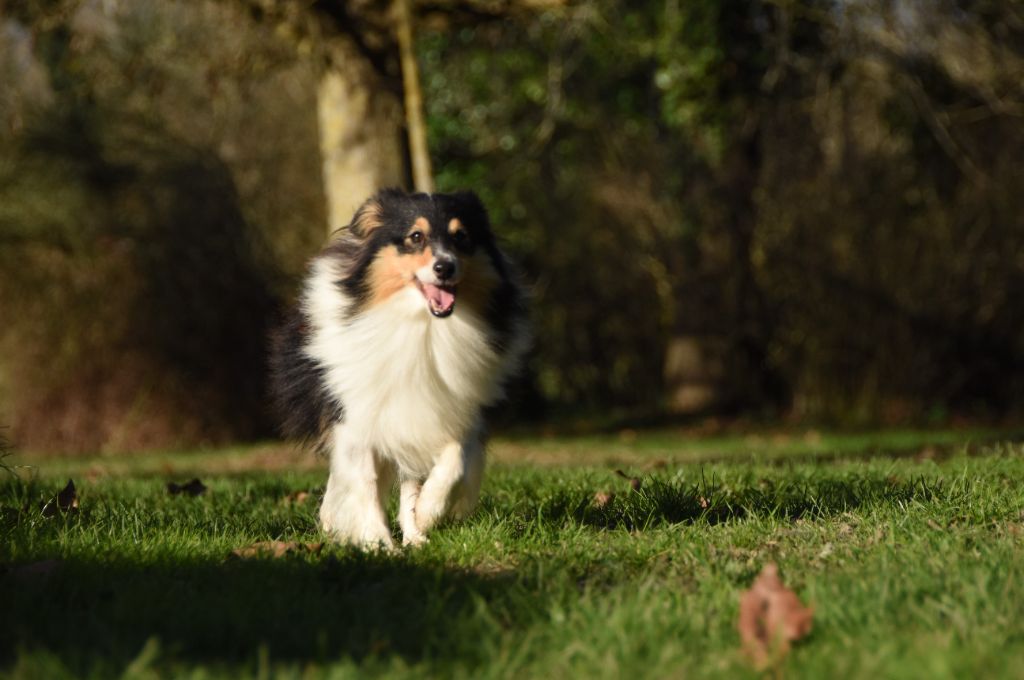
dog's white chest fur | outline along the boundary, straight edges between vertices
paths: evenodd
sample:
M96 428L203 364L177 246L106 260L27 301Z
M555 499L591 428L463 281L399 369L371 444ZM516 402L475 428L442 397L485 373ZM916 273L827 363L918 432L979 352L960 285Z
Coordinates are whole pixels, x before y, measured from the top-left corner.
M387 301L348 319L345 313L351 303L335 283L337 275L329 261L321 260L315 267L304 301L313 324L306 352L323 367L325 384L344 406L344 425L349 434L383 457L396 461L401 472L412 477L426 474L446 444L463 441L477 423L481 407L500 397L500 358L489 343L484 323L468 310L457 307L449 318L437 319L429 315L422 295L410 286L391 296Z

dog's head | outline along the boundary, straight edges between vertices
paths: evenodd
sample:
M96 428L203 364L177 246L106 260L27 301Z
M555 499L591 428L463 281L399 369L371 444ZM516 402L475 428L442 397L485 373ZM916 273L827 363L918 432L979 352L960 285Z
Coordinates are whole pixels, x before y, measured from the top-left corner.
M426 309L435 317L444 318L453 314L457 301L472 304L485 300L505 275L503 261L495 245L486 211L478 197L470 192L447 194L407 194L399 190L384 190L360 206L350 226L351 234L362 243L362 257L354 277L366 305L370 307L383 303L397 293L413 289L421 295Z

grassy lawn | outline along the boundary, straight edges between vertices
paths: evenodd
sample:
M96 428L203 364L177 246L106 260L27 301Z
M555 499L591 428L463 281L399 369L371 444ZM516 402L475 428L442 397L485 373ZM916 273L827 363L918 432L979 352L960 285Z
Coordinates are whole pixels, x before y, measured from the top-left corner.
M815 609L814 630L774 671L787 677L1024 677L1024 447L987 432L888 432L853 435L819 433L695 436L672 432L625 432L602 436L497 441L480 511L467 523L442 527L423 550L373 556L331 546L278 558L234 559L232 550L263 540L322 542L315 525L317 494L325 480L321 461L275 446L91 460L8 458L6 465L34 465L0 475L0 674L18 678L103 677L340 677L374 675L410 677L758 677L740 651L736 622L740 595L767 562L776 562L787 585ZM79 511L44 518L37 508L70 478L77 482ZM210 489L199 497L167 494L167 481L185 481L197 474ZM597 506L595 492L615 492L612 502ZM642 480L636 492L615 468ZM288 502L296 491L313 491L305 502Z

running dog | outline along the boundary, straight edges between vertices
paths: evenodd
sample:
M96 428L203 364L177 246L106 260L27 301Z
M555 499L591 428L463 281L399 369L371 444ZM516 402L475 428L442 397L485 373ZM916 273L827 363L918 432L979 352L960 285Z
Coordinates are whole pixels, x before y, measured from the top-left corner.
M465 517L476 506L484 468L484 409L503 398L505 382L515 373L529 345L525 296L511 265L496 243L484 205L474 193L409 194L394 189L379 192L360 207L352 220L311 263L298 306L271 338L271 390L284 432L291 437L313 442L330 457L330 473L320 513L322 528L336 540L368 548L392 548L393 542L385 505L397 479L400 491L398 519L404 545L425 543L427 532L446 516Z

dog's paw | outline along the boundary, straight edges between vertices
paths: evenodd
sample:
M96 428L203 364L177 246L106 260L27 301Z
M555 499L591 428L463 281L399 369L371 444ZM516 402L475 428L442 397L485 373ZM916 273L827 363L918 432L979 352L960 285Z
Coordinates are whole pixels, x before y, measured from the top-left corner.
M378 542L371 544L358 544L357 547L362 551L366 553L397 554L400 550L392 539L385 544L384 542Z
M465 504L460 502L455 502L448 511L448 517L453 520L460 521L464 520L469 515L468 510Z
M417 531L418 532L403 535L403 540L402 542L404 547L411 547L413 548L422 546L429 542L429 540L426 535Z
M445 514L447 507L447 499L442 497L435 497L425 494L421 494L415 506L415 525L418 533L423 534L436 525Z
M383 551L391 551L395 549L394 540L387 528L368 525L360 526L350 521L339 521L336 517L326 514L321 514L321 528L331 541L342 544L351 545L368 552Z
M342 534L336 531L326 531L328 537L334 542L344 545L349 545L365 552L392 552L396 550L395 542L390 535L385 536L379 535L368 535L356 536L349 534Z

